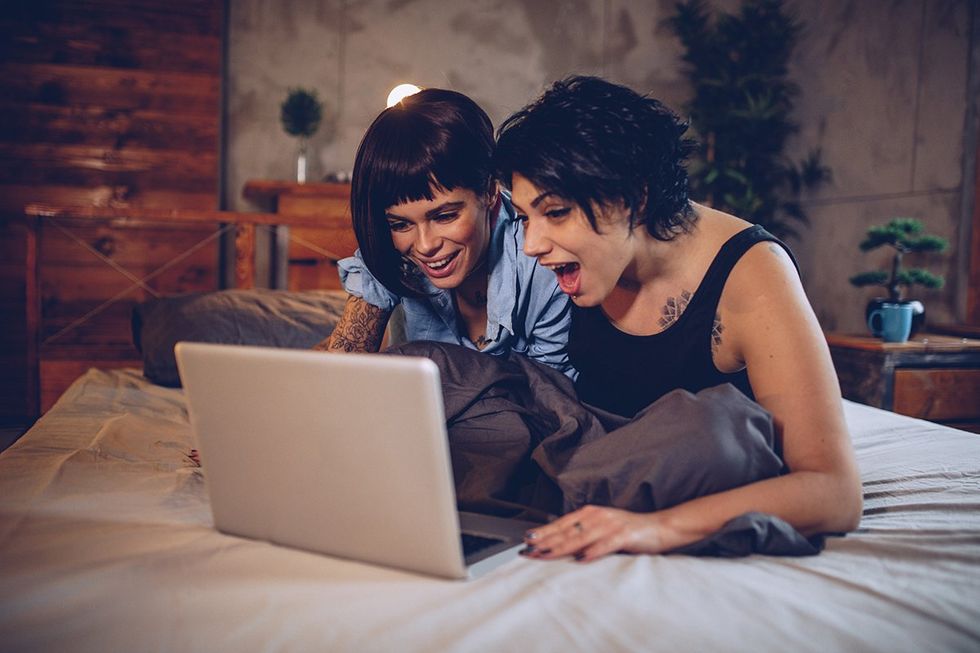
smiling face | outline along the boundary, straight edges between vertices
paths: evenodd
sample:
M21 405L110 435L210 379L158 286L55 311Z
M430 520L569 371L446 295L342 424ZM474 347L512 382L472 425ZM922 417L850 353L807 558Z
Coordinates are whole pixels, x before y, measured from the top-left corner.
M599 305L609 296L634 258L634 249L636 242L632 235L627 215L624 210L607 208L596 212L600 233L593 229L585 214L577 204L551 193L540 190L520 174L514 173L512 181L512 197L514 205L524 222L525 230L524 253L538 259L539 264L553 270L557 275L560 288L571 297L576 305L586 307Z
M467 189L457 188L450 191L433 189L433 198L407 202L388 207L385 213L394 246L402 256L411 259L436 287L445 290L456 288L484 263L489 243L490 227L488 214L489 200Z

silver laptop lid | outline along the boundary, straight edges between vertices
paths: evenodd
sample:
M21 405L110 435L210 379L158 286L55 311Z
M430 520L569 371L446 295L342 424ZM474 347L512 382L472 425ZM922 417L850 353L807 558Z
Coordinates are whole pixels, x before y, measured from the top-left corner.
M466 576L459 543L459 531L438 369L429 359L380 355L326 353L310 351L179 342L175 349L193 430L197 436L216 527L222 531L332 555L451 577Z

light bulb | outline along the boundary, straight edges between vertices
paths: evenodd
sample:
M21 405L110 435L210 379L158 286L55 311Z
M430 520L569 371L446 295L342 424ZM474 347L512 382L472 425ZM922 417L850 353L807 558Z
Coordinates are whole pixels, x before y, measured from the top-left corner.
M404 98L415 93L419 92L421 88L412 84L405 83L395 86L390 92L387 98L387 107L391 107L399 102Z

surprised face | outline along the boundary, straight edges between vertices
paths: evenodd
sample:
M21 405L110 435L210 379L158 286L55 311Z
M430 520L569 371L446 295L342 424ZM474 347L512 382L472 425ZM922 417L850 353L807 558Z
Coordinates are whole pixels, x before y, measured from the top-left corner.
M600 231L594 230L583 210L575 203L550 192L542 191L520 174L514 173L512 180L512 200L525 229L524 251L526 255L536 257L539 264L555 272L561 290L570 296L575 305L584 307L597 306L605 300L616 286L627 267L633 260L636 241L633 237L626 210L600 206L597 222Z

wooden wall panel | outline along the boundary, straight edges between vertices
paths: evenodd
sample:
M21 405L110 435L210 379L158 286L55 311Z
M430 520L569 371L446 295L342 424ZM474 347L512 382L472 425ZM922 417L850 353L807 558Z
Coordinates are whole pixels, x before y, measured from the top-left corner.
M218 207L223 2L219 0L39 0L5 6L0 26L0 171L0 255L0 315L15 323L0 336L0 421L36 412L41 394L32 377L47 370L52 384L45 386L43 404L47 406L72 375L97 360L134 361L129 331L129 310L149 293L138 288L124 295L122 301L53 340L44 341L125 289L133 282L66 235L54 224L44 224L38 235L40 323L34 329L25 316L29 282L28 237L21 211L29 203L71 206L213 209ZM77 238L138 277L150 273L215 229L198 225L184 230L85 228L76 232ZM148 283L161 294L215 288L217 280L218 245L216 241ZM47 364L29 361L35 351Z
M973 210L970 246L970 260L967 285L967 309L966 324L973 326L980 326L980 136L978 136L975 161L975 176L973 182L974 203ZM965 188L963 192L970 192Z

